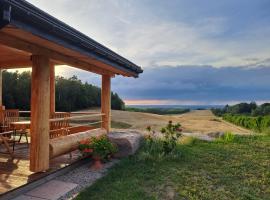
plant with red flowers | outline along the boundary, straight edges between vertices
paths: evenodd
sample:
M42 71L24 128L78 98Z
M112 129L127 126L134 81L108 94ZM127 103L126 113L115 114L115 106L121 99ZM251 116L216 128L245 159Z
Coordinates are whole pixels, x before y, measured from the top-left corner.
M91 156L93 152L93 150L91 146L91 139L83 139L85 140L81 140L79 143L79 149L81 153L83 156L84 157Z

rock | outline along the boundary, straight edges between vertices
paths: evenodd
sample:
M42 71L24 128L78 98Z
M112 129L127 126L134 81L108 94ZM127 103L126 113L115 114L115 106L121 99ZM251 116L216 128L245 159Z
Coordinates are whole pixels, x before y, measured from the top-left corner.
M115 131L108 134L108 139L109 137L110 141L118 146L118 151L115 155L116 158L127 157L125 156L133 155L139 148L143 139L143 138L142 134L138 131L132 130L126 130L124 131Z

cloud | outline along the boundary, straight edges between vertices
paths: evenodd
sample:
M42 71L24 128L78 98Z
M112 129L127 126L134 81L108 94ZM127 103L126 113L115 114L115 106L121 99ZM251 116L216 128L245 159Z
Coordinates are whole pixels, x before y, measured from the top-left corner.
M238 101L266 101L270 100L270 91L269 87L270 81L270 67L267 66L254 68L236 67L231 67L215 68L211 66L164 66L155 68L146 69L144 74L138 79L134 79L116 78L113 82L113 87L124 99L131 100L158 100L167 100L183 102L199 102L210 103Z
M29 0L29 1L115 51L137 64L141 65L145 71L139 79L132 79L117 77L113 80L112 89L119 93L121 97L131 100L152 100L166 102L180 102L207 103L249 101L264 101L270 99L270 60L269 56L270 48L270 4L268 0L255 1L237 0L207 0L203 1L193 0L173 0L169 1L153 0L125 0L56 0L52 3L46 0ZM77 69L59 67L57 73L66 76L77 75L84 81L100 85L100 77Z
M216 67L231 66L236 66L248 64L247 59L256 57L261 60L267 59L270 48L270 38L268 37L270 33L269 23L270 17L270 7L268 1L251 1L241 0L237 1L231 0L218 1L208 0L202 2L198 1L174 0L166 2L153 0L143 1L99 0L79 0L75 1L69 0L55 0L53 4L46 0L29 0L33 3L93 38L111 48L129 59L145 68L158 65L211 65Z

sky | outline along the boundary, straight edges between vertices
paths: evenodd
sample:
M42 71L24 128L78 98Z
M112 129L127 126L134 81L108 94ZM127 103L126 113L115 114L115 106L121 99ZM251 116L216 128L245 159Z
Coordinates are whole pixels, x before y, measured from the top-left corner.
M28 0L33 4L82 32L140 66L144 69L144 73L138 79L117 77L112 80L112 90L116 92L129 104L231 104L243 101L250 101L265 102L270 100L270 0L264 0L178 0L84 0L56 0L52 1L44 0ZM69 77L74 74L84 81L99 85L101 77L85 72L65 67L58 67L57 74Z

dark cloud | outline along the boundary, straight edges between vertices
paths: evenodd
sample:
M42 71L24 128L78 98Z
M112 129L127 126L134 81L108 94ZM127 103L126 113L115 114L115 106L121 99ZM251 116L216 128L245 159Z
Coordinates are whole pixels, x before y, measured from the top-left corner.
M130 79L118 77L113 80L113 89L126 99L160 99L183 100L211 102L226 101L249 101L270 100L270 67L263 66L254 68L234 67L215 68L210 66L179 66L177 67L164 66L160 67L146 69L139 79Z

